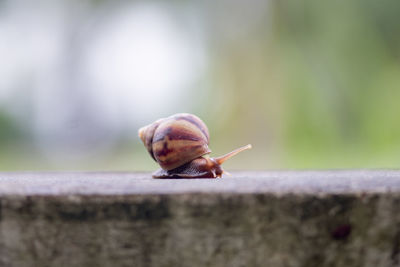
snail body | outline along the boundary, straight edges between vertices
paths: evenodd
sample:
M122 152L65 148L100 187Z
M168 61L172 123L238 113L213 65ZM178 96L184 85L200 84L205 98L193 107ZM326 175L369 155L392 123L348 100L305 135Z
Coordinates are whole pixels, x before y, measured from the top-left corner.
M212 178L221 177L224 171L220 165L231 157L244 150L251 148L251 144L235 150L223 156L215 158L205 156L211 152L209 148L209 135L208 128L201 119L194 115L186 113L181 113L162 119L160 119L151 124L139 129L139 136L152 158L159 164L161 168L152 174L154 178Z

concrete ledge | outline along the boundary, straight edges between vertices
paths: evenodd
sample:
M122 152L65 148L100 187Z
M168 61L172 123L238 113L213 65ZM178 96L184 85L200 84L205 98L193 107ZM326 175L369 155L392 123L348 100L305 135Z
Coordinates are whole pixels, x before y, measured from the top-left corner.
M400 266L400 171L382 171L360 170L356 171L310 171L236 172L233 176L220 179L174 180L153 180L148 173L0 173L0 266L305 266Z

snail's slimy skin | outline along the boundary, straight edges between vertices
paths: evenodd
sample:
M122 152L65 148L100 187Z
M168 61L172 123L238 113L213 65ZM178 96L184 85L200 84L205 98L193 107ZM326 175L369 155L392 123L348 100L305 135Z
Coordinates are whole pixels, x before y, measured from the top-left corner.
M167 171L167 170L160 169L153 173L153 178L188 178L186 179L195 178L216 178L221 177L224 172L221 166L212 158L205 158L201 157L195 159L184 165L172 170Z

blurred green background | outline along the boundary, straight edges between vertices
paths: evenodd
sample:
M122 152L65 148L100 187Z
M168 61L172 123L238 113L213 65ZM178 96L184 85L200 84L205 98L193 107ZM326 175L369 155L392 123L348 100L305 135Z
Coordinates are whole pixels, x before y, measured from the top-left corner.
M138 128L155 120L179 112L195 113L204 120L210 129L212 155L219 155L250 142L254 147L226 163L226 169L337 168L397 168L400 161L400 2L363 0L347 1L135 1L78 0L38 1L12 1L2 0L0 7L0 171L27 170L153 170L157 167L137 137Z

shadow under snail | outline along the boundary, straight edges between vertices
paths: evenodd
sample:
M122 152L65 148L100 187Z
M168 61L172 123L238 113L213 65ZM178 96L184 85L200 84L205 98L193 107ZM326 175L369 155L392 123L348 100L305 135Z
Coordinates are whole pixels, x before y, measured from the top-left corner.
M153 159L159 164L161 168L153 173L153 178L213 178L222 177L222 173L226 173L220 165L228 159L244 150L251 148L251 145L244 146L222 156L213 158L207 156L211 151L208 146L209 144L209 135L208 128L201 119L194 115L186 113L179 113L166 118L160 119L150 124L139 129L138 133L140 138Z

